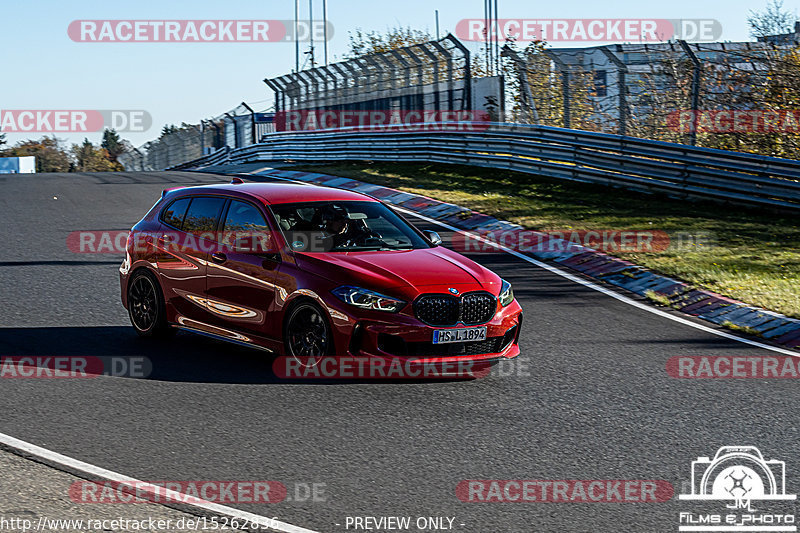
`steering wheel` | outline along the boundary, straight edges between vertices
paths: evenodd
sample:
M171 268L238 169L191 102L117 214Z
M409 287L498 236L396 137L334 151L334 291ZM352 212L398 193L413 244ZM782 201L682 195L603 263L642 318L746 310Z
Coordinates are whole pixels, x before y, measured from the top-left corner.
M382 239L382 235L374 231L366 230L351 238L353 243L357 245L362 244L366 241L370 239Z

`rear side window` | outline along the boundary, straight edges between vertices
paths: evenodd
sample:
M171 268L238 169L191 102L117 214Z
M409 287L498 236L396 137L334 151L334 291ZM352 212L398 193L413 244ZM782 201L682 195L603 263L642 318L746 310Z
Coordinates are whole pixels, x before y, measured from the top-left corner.
M265 218L257 208L249 203L236 200L232 200L222 229L227 232L254 231L267 231L268 227Z
M182 231L189 232L195 234L215 231L218 219L223 206L225 202L225 198L215 197L194 197L192 200L183 222Z
M182 198L173 202L162 212L161 217L162 222L177 229L181 228L187 208L189 205L191 198Z
M258 208L247 202L232 199L222 226L222 237L221 242L226 245L232 246L238 251L254 250L262 252L270 252L275 250L270 231L265 218Z

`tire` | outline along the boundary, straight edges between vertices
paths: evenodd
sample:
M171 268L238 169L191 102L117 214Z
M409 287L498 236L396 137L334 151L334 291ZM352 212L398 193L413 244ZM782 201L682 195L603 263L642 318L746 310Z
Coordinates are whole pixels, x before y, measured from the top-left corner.
M284 327L284 346L286 355L294 357L304 364L315 365L319 358L333 353L333 344L330 326L324 313L319 306L314 303L303 301L292 308Z
M164 300L160 285L154 275L145 270L140 270L134 274L128 286L127 302L128 312L131 323L139 336L146 337L165 337L175 332L166 321L166 312Z

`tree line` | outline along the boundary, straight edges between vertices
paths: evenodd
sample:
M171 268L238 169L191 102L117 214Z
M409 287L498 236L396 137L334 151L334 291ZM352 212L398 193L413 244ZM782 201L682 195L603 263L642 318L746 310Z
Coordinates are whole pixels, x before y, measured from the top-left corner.
M114 129L104 129L101 143L97 146L85 138L83 143L67 146L64 141L54 136L44 136L39 139L21 140L12 146L8 145L5 134L0 134L0 157L15 157L34 156L36 160L36 173L55 172L86 172L119 171L125 170L118 160L119 156L132 148L129 142L120 138L119 134Z

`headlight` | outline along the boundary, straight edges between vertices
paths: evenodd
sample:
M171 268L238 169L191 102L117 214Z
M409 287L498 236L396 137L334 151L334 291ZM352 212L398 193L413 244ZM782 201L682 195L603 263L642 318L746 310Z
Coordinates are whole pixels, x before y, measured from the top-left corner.
M351 286L341 286L332 291L333 294L346 303L364 309L369 309L393 312L397 312L404 306L406 302L377 293L363 288Z
M501 279L502 283L501 286L501 290L498 299L502 306L506 306L512 302L514 298L513 290L510 283L506 281Z

